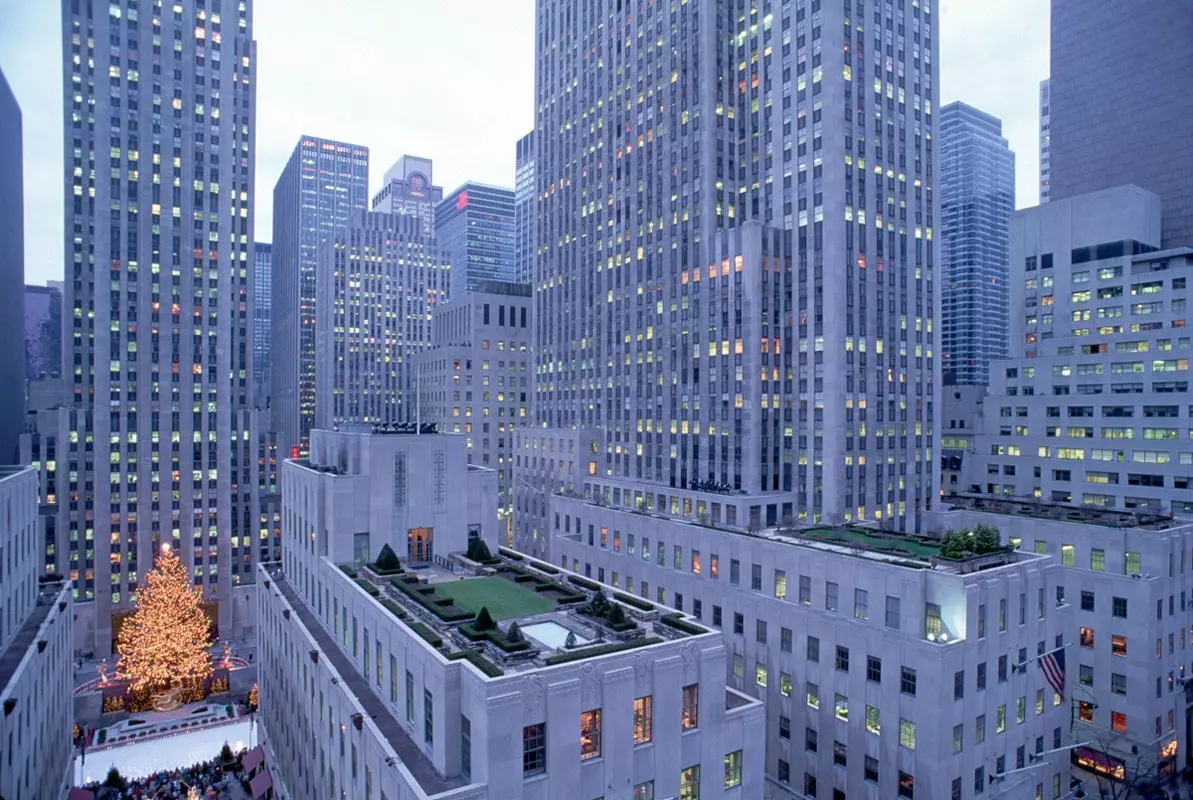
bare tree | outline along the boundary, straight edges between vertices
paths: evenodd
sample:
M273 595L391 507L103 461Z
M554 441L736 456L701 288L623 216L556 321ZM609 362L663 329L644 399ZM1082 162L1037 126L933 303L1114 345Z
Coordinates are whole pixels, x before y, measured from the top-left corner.
M1105 764L1122 761L1122 778L1098 771L1088 770L1094 777L1086 782L1086 797L1092 800L1148 800L1166 797L1163 787L1169 780L1160 771L1160 765L1154 754L1147 754L1140 751L1137 745L1131 744L1128 749L1129 755L1125 757L1118 755L1122 750L1112 750L1112 746L1125 740L1110 733L1102 733L1089 736L1089 743L1083 748L1099 755Z

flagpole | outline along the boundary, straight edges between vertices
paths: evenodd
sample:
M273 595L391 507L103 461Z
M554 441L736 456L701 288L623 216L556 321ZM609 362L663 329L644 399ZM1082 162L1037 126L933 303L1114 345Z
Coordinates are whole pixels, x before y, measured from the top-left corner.
M1026 668L1028 664L1039 661L1041 659L1054 654L1072 646L1073 642L1070 642L1020 662L1012 665L1012 672L1026 672Z

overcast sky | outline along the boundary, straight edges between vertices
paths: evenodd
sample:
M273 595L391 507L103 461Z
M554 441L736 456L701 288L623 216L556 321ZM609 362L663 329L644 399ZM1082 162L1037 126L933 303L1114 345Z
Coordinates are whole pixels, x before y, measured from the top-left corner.
M434 159L434 180L448 191L468 179L513 186L515 141L533 127L533 0L313 0L256 0L254 25L258 48L256 192L256 229L259 240L271 238L272 187L300 135L311 134L366 145L370 150L370 191L376 189L385 170L404 152ZM1017 206L1035 205L1038 196L1037 85L1048 73L1048 0L941 0L941 103L963 100L1001 118L1017 160ZM62 277L62 85L59 0L0 0L0 63L22 107L24 116L26 283L39 283Z

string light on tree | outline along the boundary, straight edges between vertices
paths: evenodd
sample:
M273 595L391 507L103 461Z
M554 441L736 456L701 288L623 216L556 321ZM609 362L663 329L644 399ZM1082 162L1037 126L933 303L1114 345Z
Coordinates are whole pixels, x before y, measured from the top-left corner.
M202 608L202 589L192 585L186 568L168 545L163 545L154 565L138 588L136 610L124 623L119 634L117 648L119 652L118 675L129 682L130 689L146 689L155 693L176 685L199 683L212 674L213 668L210 654L211 638L209 621Z

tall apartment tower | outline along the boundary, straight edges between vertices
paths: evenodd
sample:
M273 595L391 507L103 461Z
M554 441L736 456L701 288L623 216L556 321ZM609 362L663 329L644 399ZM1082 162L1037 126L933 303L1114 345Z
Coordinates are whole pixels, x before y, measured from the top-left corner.
M1043 205L1049 202L1051 194L1051 133L1050 80L1046 79L1040 83L1039 106L1039 204Z
M415 422L418 415L416 399L418 383L413 364L414 356L432 346L432 311L444 298L448 267L432 236L426 233L423 218L413 214L388 214L361 210L354 213L347 224L320 247L317 288L322 308L316 319L316 428L327 429L344 422L375 423Z
M316 405L315 362L317 261L320 245L347 224L353 212L366 209L369 154L366 147L307 136L301 137L274 188L273 207L271 342L271 382L272 424L276 432L279 452L283 458L306 453Z
M629 6L614 1L538 0L535 160L539 249L536 291L536 424L600 431L600 459L588 490L623 497L619 485L649 483L716 495L747 492L751 525L771 523L786 515L811 521L877 520L894 530L913 531L936 493L934 427L939 370L934 311L938 301L935 108L938 91L938 2L815 4L762 0L747 7L721 0Z
M62 363L62 293L59 287L51 286L25 285L24 290L24 319L25 379L31 381L47 378L57 378L61 375Z
M251 414L255 80L252 1L224 2L221 11L203 0L180 0L152 11L134 0L98 4L63 0L64 113L65 307L70 338L66 344L70 408L56 416L70 431L55 434L58 498L42 498L59 506L57 558L87 609L76 608L83 642L93 638L96 655L109 654L114 617L129 612L133 593L162 544L172 544L217 610L220 635L235 635L244 598L232 608L233 584L252 580L257 523L257 445Z
M467 182L443 199L436 207L434 224L436 237L451 264L449 283L449 299L474 290L484 281L516 282L515 241L515 193L509 189L472 182Z
M24 275L23 146L21 109L2 71L0 71L0 340L8 344L0 352L0 463L11 463L16 460L25 420L25 356L15 345L24 340Z
M1161 247L1187 246L1193 238L1193 148L1188 147L1188 132L1193 124L1193 51L1186 45L1193 36L1193 15L1188 4L1171 0L1145 0L1131 4L1129 15L1116 3L1090 3L1083 0L1051 0L1050 124L1051 128L1051 200L1063 199L1131 183L1158 194L1163 204ZM1132 53L1131 69L1123 69L1104 53L1112 51Z
M955 102L940 110L941 164L941 243L944 278L942 290L941 335L943 380L946 385L986 385L990 360L1006 358L1008 350L1008 223L1015 206L1015 157L1002 133L1002 121L967 104Z
M534 132L532 131L519 139L516 146L515 201L515 254L517 282L530 285L533 281L533 268L534 258L537 247L537 211L535 201L537 196L534 165Z
M424 234L431 235L434 231L435 208L443 197L442 188L433 184L433 165L431 159L408 155L404 155L386 172L382 187L372 198L371 210L382 213L416 215L422 219Z
M270 356L271 351L272 247L269 242L255 242L254 247L254 267L253 272L254 290L253 351L255 402L258 407L263 408L268 406L271 379Z

